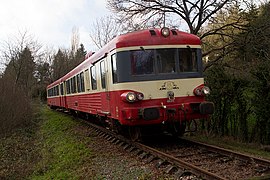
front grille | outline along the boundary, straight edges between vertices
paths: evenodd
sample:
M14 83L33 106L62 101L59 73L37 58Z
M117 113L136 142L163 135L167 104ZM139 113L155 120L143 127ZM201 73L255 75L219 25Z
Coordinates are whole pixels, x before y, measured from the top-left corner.
M210 102L204 102L200 104L200 113L203 114L213 114L214 112L214 103Z
M143 119L147 120L151 120L158 119L160 116L158 108L145 108L147 109L143 109L143 114L142 112Z
M191 107L193 113L200 113L200 103L190 103L190 107Z

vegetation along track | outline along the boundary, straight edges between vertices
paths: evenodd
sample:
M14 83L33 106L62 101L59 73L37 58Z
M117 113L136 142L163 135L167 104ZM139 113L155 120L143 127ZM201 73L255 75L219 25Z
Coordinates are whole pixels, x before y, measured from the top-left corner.
M170 136L162 136L146 138L144 139L143 143L133 142L104 128L88 122L83 121L88 125L102 137L115 144L123 148L129 152L137 155L146 162L154 164L158 168L170 174L172 174L178 179L270 179L270 161L239 153L213 146L197 142L184 139L175 139Z

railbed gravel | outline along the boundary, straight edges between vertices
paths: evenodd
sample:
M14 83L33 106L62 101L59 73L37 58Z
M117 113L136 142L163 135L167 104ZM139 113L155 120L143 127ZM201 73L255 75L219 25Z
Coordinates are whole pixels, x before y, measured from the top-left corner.
M97 133L90 128L84 125L82 125L75 128L74 131L77 137L87 143L87 144L92 154L91 159L86 162L84 167L81 171L81 177L85 179L147 179L175 179L175 177L171 175L165 173L159 170L151 163L147 163L142 160L137 156L125 150L121 147L112 143L101 137L97 135Z

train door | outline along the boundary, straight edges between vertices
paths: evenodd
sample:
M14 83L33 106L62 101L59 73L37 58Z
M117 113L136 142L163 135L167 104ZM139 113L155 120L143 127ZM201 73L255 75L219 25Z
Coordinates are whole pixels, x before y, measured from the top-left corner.
M105 91L102 99L102 105L103 109L102 107L103 114L110 115L111 111L110 113L110 92L108 82L108 70L106 60L107 56L105 59L101 61L100 65L101 79L101 83L102 89L106 90Z
M66 98L64 90L64 84L66 83L63 82L61 83L60 84L60 106L66 108Z

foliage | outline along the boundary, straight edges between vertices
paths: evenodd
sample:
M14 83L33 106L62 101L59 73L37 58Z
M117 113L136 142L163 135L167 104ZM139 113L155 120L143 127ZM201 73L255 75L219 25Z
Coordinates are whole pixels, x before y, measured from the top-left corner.
M256 83L254 83L255 87L255 96L254 100L256 119L257 130L256 132L260 141L260 142L268 144L270 144L270 65L269 67L270 60L267 60L267 61L260 64L259 65L257 70L259 70L255 72L256 79Z
M36 74L37 82L36 87L32 95L34 98L38 98L43 101L45 101L47 97L47 95L46 86L50 83L51 79L51 68L49 63L47 62L41 62L37 64L36 70Z
M28 47L26 47L21 51L23 52L18 52L18 58L12 57L9 63L6 68L4 75L4 77L8 77L9 80L17 86L21 88L24 92L28 92L31 93L32 88L35 83L35 79L33 75L35 68L34 58L32 54L32 53Z
M40 134L42 150L41 153L42 159L37 166L36 170L37 169L31 179L66 179L72 177L76 180L81 175L76 173L76 167L78 167L85 162L83 160L88 158L91 154L89 150L85 144L77 140L71 130L76 126L76 122L72 120L69 116L62 115L56 112L51 111L46 108L42 108L41 114L43 115L41 117L44 121L40 128Z
M206 61L205 70L213 65L222 61L226 61L226 65L236 68L234 62L230 61L237 51L238 46L235 45L238 41L237 37L240 32L244 31L244 27L246 23L243 13L240 8L240 5L234 4L225 10L221 10L217 13L215 17L211 19L207 26L203 28L200 32L200 36L202 41L203 49L203 55Z
M248 124L247 122L251 107L249 93L249 82L232 75L227 72L228 69L225 69L223 65L215 65L208 70L206 74L207 78L206 80L208 84L212 90L211 95L208 99L214 102L216 107L214 115L211 117L212 121L212 133L222 136L231 136L238 137L239 140L248 141Z
M270 78L270 70L269 47L270 29L269 12L270 4L268 3L258 8L252 7L249 12L243 13L244 23L240 26L242 27L231 39L231 44L229 48L233 49L234 53L224 54L222 57L222 62L218 62L216 63L206 71L207 81L211 87L212 91L212 94L209 98L216 103L216 112L212 118L213 120L212 132L213 132L219 135L230 135L245 142L252 141L257 141L268 144L270 143L270 128L269 124L270 116L270 108L269 104L270 98L269 90ZM225 34L230 35L230 33L222 31Z
M24 126L30 123L32 118L32 112L30 104L30 101L22 90L22 89L15 86L10 79L4 78L0 78L0 90L1 94L0 99L0 136L4 136L8 134L13 130L16 128Z
M53 54L52 71L52 77L51 82L56 80L60 78L66 74L75 67L85 60L85 58L86 52L83 44L81 44L79 48L73 53L67 50L63 49L61 50L60 48L58 51L54 56Z
M254 95L253 102L253 107L256 119L256 129L253 130L252 138L258 140L262 143L270 144L270 105L269 107L270 97L269 91L270 85L270 60L269 56L270 50L269 42L270 38L270 22L269 17L270 3L266 4L261 6L259 10L254 8L247 16L250 22L247 25L246 31L239 34L238 48L238 56L245 64L247 63L250 65L245 69L251 74L250 78L253 82L253 90Z
M25 126L20 126L20 128L15 131L9 132L8 136L0 137L0 179L25 179L33 172L35 164L40 160L39 154L40 150L36 144L36 133L38 130L38 124L40 119L36 115L32 121ZM33 105L36 107L37 104Z
M41 47L26 31L25 33L21 33L19 37L15 37L13 41L7 42L3 45L3 49L0 49L1 54L0 55L1 61L6 62L6 67L4 72L0 79L0 88L2 95L0 98L0 134L4 135L8 132L30 122L32 114L30 103L32 98L38 98L44 101L46 100L46 87L48 84L64 75L83 61L86 53L83 44L77 46L77 36L74 35L72 47L72 51L64 50L59 50L57 54L41 51Z
M4 59L8 62L6 69L3 75L0 79L0 89L1 94L0 99L0 115L1 119L0 124L0 130L1 136L5 136L8 133L17 128L30 123L32 115L32 112L30 104L30 100L32 91L36 82L34 75L35 69L34 55L37 52L33 53L34 49L32 47L30 50L30 42L25 43L23 39L20 45L15 45L9 44L3 54ZM27 43L28 45L22 46Z
M52 79L53 77L52 81L55 80L59 79L61 77L67 73L70 68L69 69L68 57L68 53L64 51L59 49L57 53L54 55L53 60L52 69L53 73L51 74L53 74Z

